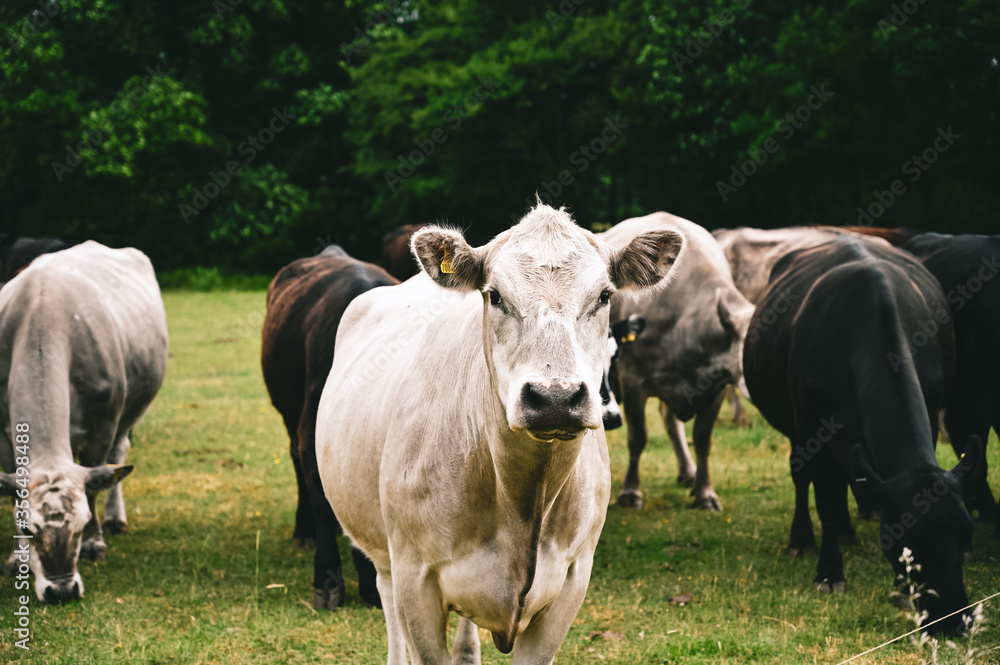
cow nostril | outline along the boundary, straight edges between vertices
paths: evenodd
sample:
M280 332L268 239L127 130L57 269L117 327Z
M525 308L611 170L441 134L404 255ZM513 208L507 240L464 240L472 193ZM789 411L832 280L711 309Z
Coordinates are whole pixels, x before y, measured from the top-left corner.
M571 409L578 409L585 405L588 396L587 393L586 386L581 382L570 400L570 405Z
M542 395L536 391L532 383L528 382L524 386L522 390L522 400L525 406L532 410L540 410L545 407L546 401Z

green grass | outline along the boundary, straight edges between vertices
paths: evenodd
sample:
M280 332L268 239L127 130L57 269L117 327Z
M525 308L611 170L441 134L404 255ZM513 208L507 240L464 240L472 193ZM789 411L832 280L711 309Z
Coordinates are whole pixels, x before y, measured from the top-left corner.
M353 570L347 570L349 605L334 614L311 610L311 553L293 548L291 539L295 502L295 483L283 427L266 394L259 370L260 327L264 314L262 292L165 293L171 337L171 358L165 385L144 422L136 428L130 460L136 471L124 482L131 533L107 537L109 555L103 563L80 562L87 597L66 607L31 605L32 648L28 655L13 647L12 619L15 597L12 579L0 578L0 662L242 665L250 663L384 663L386 647L382 614L361 604ZM755 425L748 430L729 427L726 409L716 430L711 469L726 510L718 515L688 509L687 491L674 483L677 464L650 401L651 444L643 457L645 508L639 512L611 506L598 552L588 597L556 663L837 663L914 627L887 599L891 577L888 563L863 556L878 532L875 523L857 523L861 544L846 548L848 591L845 595L819 596L811 588L816 558L790 560L784 555L793 504L787 441L751 409ZM971 600L985 597L1000 588L1000 544L986 524L976 531L976 561L965 573ZM856 663L916 663L929 656L904 640ZM608 434L616 496L627 462L623 429ZM991 486L1000 487L1000 444L990 442ZM509 662L484 634L484 663ZM976 642L991 648L1000 643L1000 630L993 624ZM9 508L0 511L0 533L12 534L12 514ZM940 446L941 464L954 465L950 446ZM691 602L682 606L668 601L681 593L691 594ZM986 605L987 616L996 624L998 602ZM999 662L993 653L976 662ZM609 640L589 635L610 630ZM349 569L351 560L345 544L341 546Z

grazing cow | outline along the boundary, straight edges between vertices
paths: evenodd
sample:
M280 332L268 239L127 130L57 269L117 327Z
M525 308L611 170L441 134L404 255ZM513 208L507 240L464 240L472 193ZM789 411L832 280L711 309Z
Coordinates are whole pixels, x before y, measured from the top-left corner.
M846 496L849 477L854 478L881 510L881 547L901 582L904 568L898 557L907 546L921 569L913 571L913 581L935 591L920 598L931 619L937 619L968 604L962 580L963 553L971 546L972 521L962 502L963 487L981 466L981 449L971 450L962 467L950 472L938 467L935 456L936 414L952 379L954 350L944 294L934 277L907 253L859 236L842 236L818 247L794 251L775 265L770 285L755 314L745 348L744 369L754 402L766 419L792 441L790 464L796 491L796 504L791 535L791 548L815 546L808 507L808 485L813 482L823 538L814 586L822 592L844 592L845 580L838 538L849 524ZM763 322L763 312L772 311L788 291L799 295L768 323ZM962 617L954 616L946 627L960 627Z
M0 247L0 284L8 282L36 258L41 255L63 250L71 246L61 240L54 238L39 238L21 237Z
M616 392L620 392L615 385L615 378L617 374L617 360L620 347L632 343L645 327L645 321L641 316L633 315L628 318L611 324L608 336L608 345L604 372L600 389L600 394L602 402L602 419L605 431L621 427L622 423L621 412L616 397Z
M665 427L675 450L679 468L678 482L693 486L694 506L719 511L722 505L712 486L708 466L712 432L728 383L742 383L741 359L743 340L754 308L734 286L727 262L716 240L701 226L666 213L657 213L624 221L598 236L613 247L622 247L639 234L656 230L675 230L686 236L687 250L677 269L678 286L647 299L632 301L617 300L611 311L616 319L639 313L646 319L646 330L636 342L621 350L618 364L622 403L627 423L630 461L618 505L642 508L638 459L646 446L645 403L650 396L660 398ZM695 417L694 440L699 464L693 464L681 423Z
M27 555L17 546L8 564L24 572L26 562L35 576L35 593L40 601L51 603L82 597L83 583L77 568L77 559L100 560L107 552L95 506L96 493L108 489L103 529L118 534L128 527L119 481L133 469L123 464L130 445L130 430L151 403L163 381L168 353L166 318L153 268L147 257L136 249L111 249L91 240L75 247L41 257L0 289L0 462L8 473L0 474L0 494L14 495L17 520L28 508L27 524L18 522L18 532L31 538L18 542L31 544Z
M278 272L270 286L267 297L267 311L262 332L261 364L264 378L272 403L282 416L290 441L290 449L298 485L298 504L293 538L302 547L315 538L314 577L314 608L334 610L345 602L345 586L337 540L338 522L324 494L316 464L315 437L316 414L323 388L334 359L334 340L345 309L356 296L379 286L399 283L379 267L353 259L337 245L331 245L317 256L296 260ZM372 605L380 606L374 568L359 551L353 553L362 598Z
M682 236L671 229L652 230L616 251L574 224L567 213L539 204L519 223L481 248L471 248L457 231L430 226L414 234L411 245L425 272L398 286L366 292L351 303L339 328L334 363L319 407L316 449L325 491L346 532L375 563L388 633L388 664L404 665L408 648L413 663L451 663L446 641L447 615L454 610L460 617L453 662L480 662L477 626L492 632L495 645L505 654L514 649L514 662L551 663L583 602L610 492L609 463L598 394L604 362L611 301L623 297L615 291L640 291L664 281L683 246Z
M382 260L387 272L401 282L420 272L420 268L410 250L410 240L414 233L428 224L412 224L398 227L384 236L382 242Z
M997 344L1000 327L1000 279L996 276L1000 268L1000 236L948 235L930 233L917 236L902 247L915 255L936 278L945 292L954 324L956 349L956 371L954 387L945 403L945 424L956 453L961 454L972 437L976 436L986 443L991 426L1000 435L1000 385L996 382L1000 374L1000 348ZM983 483L970 494L982 517L995 515L1000 533L1000 514L983 474Z

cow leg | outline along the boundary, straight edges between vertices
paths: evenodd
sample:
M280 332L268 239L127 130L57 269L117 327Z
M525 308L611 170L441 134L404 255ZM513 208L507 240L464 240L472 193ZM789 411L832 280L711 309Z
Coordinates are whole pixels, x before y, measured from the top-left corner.
M363 600L374 607L381 609L382 605L376 582L376 568L370 559L360 550L356 547L352 546L352 559L357 573L359 584L359 592Z
M752 423L748 415L743 407L739 390L735 385L730 384L726 388L727 399L730 405L732 416L732 423L737 426L742 427L751 427Z
M639 465L640 457L647 443L647 433L644 409L647 396L636 386L623 381L622 386L624 397L621 405L626 418L628 444L630 456L628 469L624 480L623 487L617 499L618 506L641 509L643 504L643 496L640 488Z
M660 414L663 419L665 429L672 443L678 463L678 473L677 482L684 486L690 487L694 484L697 468L692 458L687 442L683 422L679 420L667 406L665 402L661 401L659 407Z
M117 481L107 492L102 528L103 532L113 534L122 534L128 531L126 510L120 481ZM117 441L108 458L108 464L124 464L131 446L130 442L131 430Z
M795 490L795 506L790 537L790 542L787 552L789 556L800 557L815 554L817 550L809 508L809 490L812 483L812 469L809 463L796 456L796 451L802 449L793 442L792 454L790 458L791 474Z
M717 511L722 511L721 501L715 493L710 479L708 462L711 446L711 440L713 428L724 398L724 392L720 391L717 396L707 408L696 414L693 429L693 435L697 459L697 469L694 487L691 494L695 497L693 507Z
M293 537L293 541L296 546L305 549L315 548L316 525L316 519L313 513L312 502L307 481L304 475L300 458L298 440L297 436L291 436L290 441L290 453L296 475L298 494L298 499Z
M447 648L447 612L443 606L440 593L433 576L426 573L424 563L418 560L397 560L396 552L392 554L392 597L401 631L405 636L407 646L413 665L446 665L451 662L451 655Z
M842 529L841 519L847 512L847 479L835 458L824 450L818 456L817 472L815 476L815 486L817 510L822 526L822 541L816 577L813 582L816 589L822 593L841 593L845 591L846 585L843 569L843 562L839 540Z
M514 650L511 665L524 665L540 663L547 664L551 663L569 631L583 603L590 579L593 560L592 555L580 557L569 569L563 586L559 594L544 611L536 615L525 630L517 639Z
M970 401L966 402L956 398L951 400L945 415L946 424L956 456L961 457L966 445L973 435L977 435L984 444L988 441L991 420L988 404L983 403L980 395L970 396ZM987 474L983 473L980 481L970 497L966 497L966 504L970 514L973 509L979 510L979 518L997 517L997 504L987 483Z
M101 525L97 518L96 503L96 492L86 491L87 497L91 514L91 518L85 526L83 531L80 558L92 561L100 561L104 559L107 551L107 547L103 539Z
M324 494L318 472L314 470L307 473L309 491L315 517L316 547L314 558L314 609L334 610L343 605L346 599L346 589L337 539L339 524ZM315 468L315 452L313 451L313 465ZM304 466L309 467L308 462Z
M462 617L459 623L452 651L452 665L481 665L481 649L477 626L469 619Z
M395 608L392 577L390 571L378 572L376 582L379 594L382 600L384 616L387 628L388 648L387 665L407 665L406 639L400 624L400 620Z

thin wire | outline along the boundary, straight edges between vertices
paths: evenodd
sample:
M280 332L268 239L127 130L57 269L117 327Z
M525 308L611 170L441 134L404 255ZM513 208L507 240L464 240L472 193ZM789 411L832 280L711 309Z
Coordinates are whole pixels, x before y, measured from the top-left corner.
M911 631L854 656L837 664L838 665L843 665L863 656L882 648L903 638L921 631L934 624L972 608L993 598L1000 596L1000 591L992 595L987 597L949 614L917 628Z

